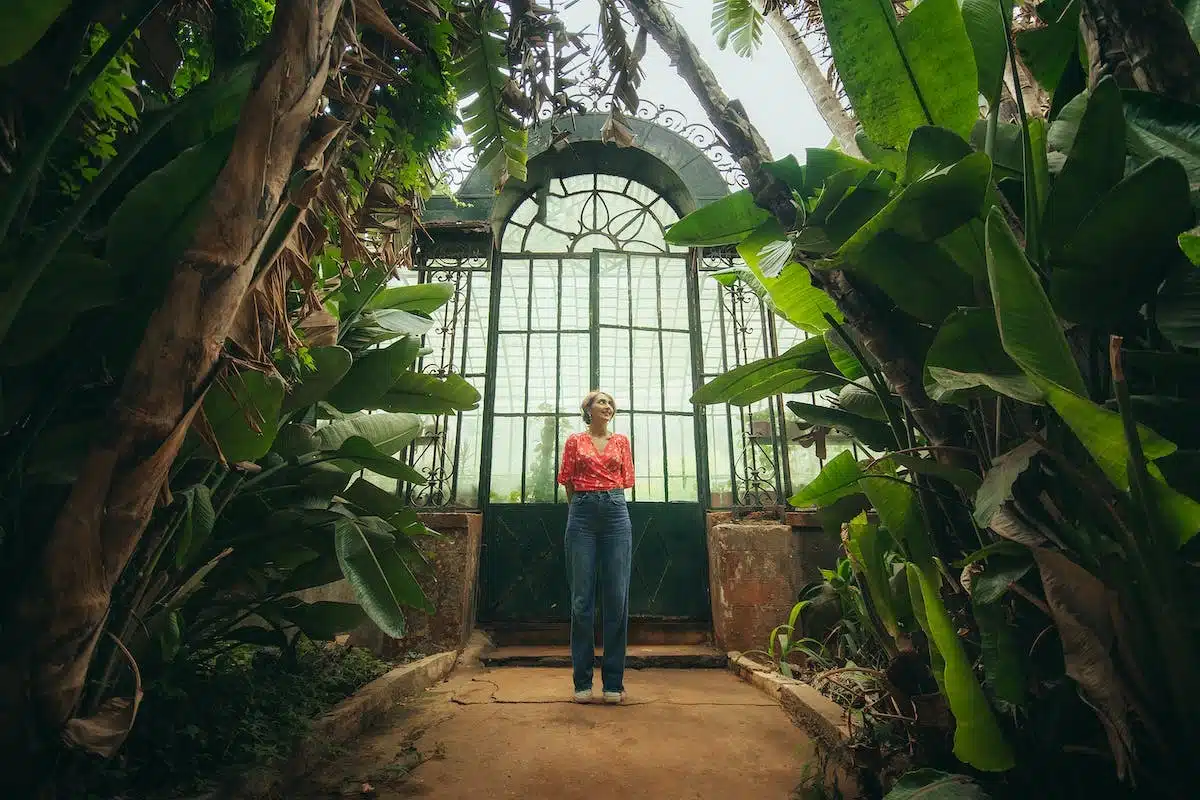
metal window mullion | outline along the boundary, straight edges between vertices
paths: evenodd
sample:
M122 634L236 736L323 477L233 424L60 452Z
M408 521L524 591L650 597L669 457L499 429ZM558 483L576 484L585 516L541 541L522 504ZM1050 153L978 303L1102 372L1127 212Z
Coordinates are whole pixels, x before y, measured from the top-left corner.
M774 395L778 416L778 435L777 439L780 451L781 477L780 481L783 491L780 497L779 505L786 505L793 492L792 482L790 470L790 453L787 435L787 418L783 394ZM769 313L771 336L771 355L775 357L779 356L779 346L776 325L777 319L773 313Z
M589 274L588 289L589 295L588 306L589 328L589 390L599 389L600 371L599 301L600 252L594 250L589 258Z
M487 353L485 367L485 372L488 378L485 382L484 407L482 425L482 438L480 454L480 507L485 508L490 504L490 493L492 458L494 447L494 414L498 352L499 311L502 286L503 258L494 250L491 260L493 269L489 291L489 308L488 331L486 342Z
M688 315L690 331L689 340L693 365L692 380L693 392L697 391L703 383L704 372L699 299L699 281L698 264L703 252L694 248L689 253L687 264L685 283L688 305ZM693 413L698 493L698 498L704 509L711 508L711 493L709 483L707 433L706 426L707 420L706 407L693 405Z
M462 351L460 358L461 372L466 373L466 361L470 338L470 323L471 307L474 273L470 271L461 271L458 276L466 282L463 319ZM458 500L458 482L461 460L463 416L465 412L460 411L456 413L455 441L452 462L452 469L450 501L455 504Z
M533 259L528 259L526 265L526 273L528 277L527 290L527 315L525 336L526 340L524 380L524 393L523 406L521 480L521 504L525 504L526 487L528 467L527 459L528 455L529 395L532 327L532 304L534 280L533 275Z
M776 408L781 409L781 395L775 395L768 399L768 418L772 441L772 456L774 461L775 505L780 505L784 496L783 472L780 443L779 429L778 425L781 412L777 413ZM766 357L774 357L778 355L773 320L768 309L760 299L758 303L760 319L763 327L764 351Z
M662 328L662 285L661 276L662 268L661 257L654 256L656 293L656 312L657 322L659 327L656 334L660 363L659 375L660 393L660 411L659 415L662 440L664 502L669 502L669 473L667 445L665 379L666 367Z
M731 332L734 338L734 359L736 363L736 325L735 312L732 298L733 288L720 285L718 291L718 302L719 306L718 317L720 321L722 366L724 372L729 371L729 338L726 333L726 321L727 311L725 293L729 294L728 314L731 325L735 328ZM737 485L736 450L733 433L734 417L734 409L732 405L726 404L726 429L728 441L731 484L731 504L736 506L738 493Z
M554 451L550 457L555 459L560 451L559 430L558 403L561 397L562 368L562 354L561 350L562 334L563 264L563 260L559 258L557 264L556 321L556 360L555 393L552 405L554 416ZM554 479L552 490L552 502L557 503L560 486ZM557 469L554 469L554 477L557 477Z
M634 361L633 312L632 271L631 258L628 254L624 254L627 283L627 306L629 353L628 359L630 398L632 407L635 374ZM636 417L631 411L629 437L631 454L635 452L635 423ZM637 502L637 488L635 479L635 485L632 490L633 501Z

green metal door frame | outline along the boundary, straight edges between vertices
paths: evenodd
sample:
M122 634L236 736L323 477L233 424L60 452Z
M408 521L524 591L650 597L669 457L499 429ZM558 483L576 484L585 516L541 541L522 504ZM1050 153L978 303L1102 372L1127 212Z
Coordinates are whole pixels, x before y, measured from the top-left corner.
M594 389L601 381L601 264L606 255L625 261L629 323L603 326L628 331L631 357L635 330L645 327L633 325L632 257L655 258L656 326L645 330L672 332L677 328L664 328L663 305L681 299L662 297L662 262L678 263L684 274L693 391L703 383L699 331L699 301L695 253L650 253L594 249L589 255L564 253L505 253L493 252L481 462L480 500L485 520L485 550L480 573L479 621L500 623L555 622L567 619L565 572L560 532L565 528L566 504L526 502L529 404L529 343L526 347L526 397L520 413L505 413L523 418L521 503L494 503L492 497L499 339L505 325L500 314L506 260L558 259L558 288L562 290L564 260L588 260L589 379ZM667 502L637 500L636 489L629 508L634 527L635 562L630 601L632 617L707 623L710 617L707 552L704 513L709 497L705 420L701 409L667 411L663 335L658 334L659 391L664 395L662 411L646 411L660 417L659 435L663 438L663 495ZM670 416L687 416L693 420L697 493L693 500L670 502L666 420ZM562 300L557 301L556 344L562 345ZM633 357L629 358L630 387L637 378ZM528 303L532 315L533 273L531 269ZM561 396L561 374L555 378L556 398ZM556 452L562 450L556 424ZM631 415L630 440L635 442ZM533 324L524 323L527 337ZM556 399L554 418L560 414Z

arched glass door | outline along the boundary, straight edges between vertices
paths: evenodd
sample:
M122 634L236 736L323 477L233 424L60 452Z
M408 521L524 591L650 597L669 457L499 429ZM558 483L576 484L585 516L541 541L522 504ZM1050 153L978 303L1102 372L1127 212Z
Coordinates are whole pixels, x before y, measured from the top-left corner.
M567 508L563 491L554 483L563 440L581 427L578 402L593 387L612 392L620 409L614 429L631 437L638 483L627 495L635 534L630 606L632 617L703 622L709 615L698 432L689 398L694 390L696 284L686 251L665 243L664 228L679 218L674 209L651 189L625 178L592 174L552 180L518 206L506 224L495 269L488 396L484 404L491 437L485 435L487 497L478 617L482 623L537 623L565 621L568 615L563 545Z

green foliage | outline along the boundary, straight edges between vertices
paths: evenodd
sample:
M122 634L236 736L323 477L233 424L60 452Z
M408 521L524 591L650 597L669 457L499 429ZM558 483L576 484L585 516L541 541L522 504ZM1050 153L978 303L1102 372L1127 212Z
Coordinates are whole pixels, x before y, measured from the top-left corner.
M112 760L90 762L78 781L79 796L97 798L135 796L146 800L193 795L218 788L221 781L247 768L287 757L295 741L309 728L312 720L360 687L385 673L391 667L363 649L321 646L302 641L293 654L242 646L217 657L180 660L147 684L140 720L122 755Z
M4 31L0 35L0 67L6 66L18 60L35 45L46 31L70 4L70 0L19 0L6 9Z
M718 46L723 50L730 45L739 56L750 57L761 43L762 35L763 15L752 0L713 0L711 27Z
M912 800L917 797L926 800L987 800L992 796L987 793L971 778L963 775L951 774L932 769L920 769L901 776L885 797L888 800Z
M898 24L891 3L853 0L827 0L822 5L822 14L838 72L867 136L879 146L902 151L914 130L921 125L939 125L966 137L978 115L975 57L956 0L924 0Z
M504 36L509 24L492 0L470 0L466 12L472 23L455 56L454 80L459 96L467 100L462 112L464 129L478 155L479 163L492 170L500 186L510 177L523 181L526 177L526 154L527 132L504 100L504 88L508 77L505 72Z
M1200 527L1200 488L1185 475L1196 443L1190 415L1200 391L1187 367L1200 340L1195 209L1200 119L1194 107L1151 94L1118 90L1110 77L1080 95L1079 3L1044 2L1036 9L1048 27L1016 36L1026 63L1053 97L1052 125L1038 119L999 120L996 99L1008 52L1002 4L923 1L897 24L887 2L822 3L835 65L868 138L859 138L866 162L814 152L763 166L791 190L797 223L788 230L744 197L684 218L673 228L687 244L736 243L747 264L717 278L745 281L775 312L820 338L823 345L750 364L708 382L694 397L695 402L746 404L795 387L837 389L821 403L788 403L801 425L838 428L883 454L872 461L841 453L789 502L817 509L824 526L840 526L850 566L848 575L826 575L830 590L840 580L843 616L887 650L893 680L915 655L951 710L956 757L980 771L1034 770L1014 756L1045 745L1047 733L1029 713L1033 699L1067 679L1086 697L1086 706L1064 697L1058 712L1084 716L1096 709L1108 739L1116 778L1127 778L1130 748L1175 766L1195 757L1191 745L1163 747L1129 726L1134 694L1158 697L1152 726L1186 727L1198 709L1191 686L1198 642L1187 616L1195 575L1186 553ZM846 324L806 311L784 314L783 291L814 291L810 273L832 269L849 272L859 289ZM958 776L915 772L897 784L898 796L981 791ZM1064 661L1050 664L1034 645L1046 621L1048 608ZM1108 652L1115 646L1126 668L1150 679L1136 690L1126 685ZM994 120L978 121L977 91L993 105ZM904 385L919 365L923 394Z

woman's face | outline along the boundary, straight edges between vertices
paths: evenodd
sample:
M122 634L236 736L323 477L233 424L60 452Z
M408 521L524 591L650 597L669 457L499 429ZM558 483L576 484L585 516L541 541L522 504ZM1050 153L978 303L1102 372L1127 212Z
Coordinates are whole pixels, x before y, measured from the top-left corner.
M590 412L593 418L598 421L611 421L615 414L615 404L612 398L605 394L599 394L593 401L590 407Z

